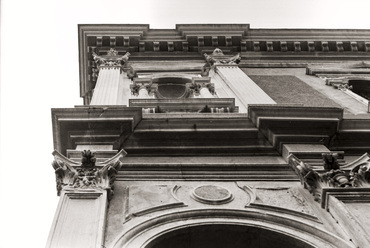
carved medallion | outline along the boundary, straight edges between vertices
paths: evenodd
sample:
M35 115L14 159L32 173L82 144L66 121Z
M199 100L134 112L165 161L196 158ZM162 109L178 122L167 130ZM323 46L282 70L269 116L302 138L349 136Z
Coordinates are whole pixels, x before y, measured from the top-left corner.
M191 194L194 199L200 202L208 204L214 204L214 205L227 203L233 200L233 196L228 189L224 188L220 186L212 185L203 185L194 189Z

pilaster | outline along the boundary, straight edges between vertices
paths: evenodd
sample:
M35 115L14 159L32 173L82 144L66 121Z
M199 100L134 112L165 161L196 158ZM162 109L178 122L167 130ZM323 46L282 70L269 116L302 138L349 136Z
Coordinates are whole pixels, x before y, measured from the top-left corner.
M57 192L60 198L46 247L60 248L69 247L87 247L85 248L95 247L100 248L104 246L104 239L106 214L109 201L113 196L113 184L118 170L122 165L121 159L127 154L122 150L112 158L101 163L97 163L93 153L86 150L82 152L82 158L80 163L71 160L65 157L56 151L53 152L54 160L52 164L56 174Z
M350 237L352 242L358 247L367 247L370 241L369 236L370 232L368 227L370 214L367 211L370 205L370 158L368 154L365 154L354 161L350 163L341 165L338 161L338 153L334 152L322 153L323 160L322 167L314 166L299 159L294 155L289 155L289 164L299 177L302 184L313 196L316 201L320 203L321 207L329 212L336 221Z
M237 105L239 104L239 112L246 113L249 105L252 104L275 104L276 102L271 98L236 65L240 62L241 58L239 54L232 56L224 55L220 49L215 49L212 55L204 54L206 61L210 64L211 68L210 74L216 86L216 92L219 88L221 90L219 97L235 97Z
M99 74L90 105L118 105L118 103L122 103L122 99L120 99L124 91L125 77L127 78L126 74L122 74L122 68L123 64L127 61L130 54L128 52L123 56L118 56L118 52L114 49L110 49L106 55L100 56L93 52L93 57L95 62L98 66Z

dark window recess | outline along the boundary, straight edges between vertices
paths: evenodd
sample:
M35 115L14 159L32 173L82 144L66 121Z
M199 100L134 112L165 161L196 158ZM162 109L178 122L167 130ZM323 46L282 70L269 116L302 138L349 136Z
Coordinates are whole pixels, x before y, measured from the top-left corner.
M352 86L352 91L357 94L366 99L370 101L370 80L349 80L348 84L351 86Z

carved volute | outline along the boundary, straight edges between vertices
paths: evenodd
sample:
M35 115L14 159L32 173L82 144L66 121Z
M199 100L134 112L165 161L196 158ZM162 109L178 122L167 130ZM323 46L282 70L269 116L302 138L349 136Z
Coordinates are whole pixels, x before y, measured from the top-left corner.
M296 172L305 188L309 190L314 196L316 201L321 201L321 195L323 188L345 188L368 187L370 186L370 158L366 153L357 161L353 165L349 165L354 168L350 170L342 169L337 162L338 154L334 153L323 153L323 166L326 171L320 173L314 170L311 165L300 160L293 155L290 155L289 160L289 164ZM342 167L348 168L349 164Z
M204 53L204 56L208 64L212 66L215 65L237 65L241 61L241 57L239 53L236 55L235 56L225 55L224 54L221 49L217 48L216 48L211 55Z
M113 48L111 48L107 53L106 55L99 55L94 52L92 53L93 55L93 59L95 62L99 69L106 68L108 68L107 69L116 67L121 68L128 60L130 55L131 55L128 51L125 55L121 56L118 56L118 52Z
M55 170L56 177L57 191L58 196L60 195L62 190L73 191L78 190L76 191L87 189L100 189L108 191L108 200L113 196L113 186L117 172L121 168L122 164L121 159L127 154L123 149L112 158L101 163L96 163L96 159L93 152L84 150L82 153L81 163L74 162L56 151L53 152L54 158L52 165Z

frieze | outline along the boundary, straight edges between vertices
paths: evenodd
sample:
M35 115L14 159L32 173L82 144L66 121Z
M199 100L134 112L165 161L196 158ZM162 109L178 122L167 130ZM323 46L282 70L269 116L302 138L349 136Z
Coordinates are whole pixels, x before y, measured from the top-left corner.
M62 190L72 190L95 189L99 189L108 190L108 200L113 196L113 186L117 172L121 168L122 164L121 160L127 153L123 150L107 161L100 163L96 163L96 159L93 153L89 150L84 150L81 154L81 162L79 163L68 159L57 151L53 151L54 159L52 165L55 171L56 176L57 192L58 196L60 195Z
M370 157L366 155L363 155L368 158L353 166L351 170L346 170L342 169L337 160L338 158L338 153L322 153L324 172L319 172L313 169L311 165L300 160L293 155L289 155L289 164L298 175L302 184L304 185L304 188L308 189L310 193L312 193L316 201L320 202L323 189L332 188L345 188L370 187Z

